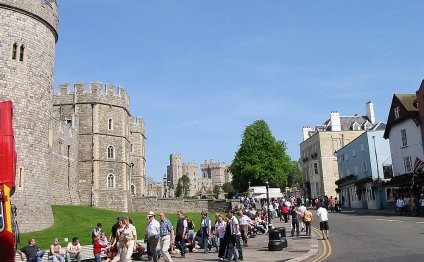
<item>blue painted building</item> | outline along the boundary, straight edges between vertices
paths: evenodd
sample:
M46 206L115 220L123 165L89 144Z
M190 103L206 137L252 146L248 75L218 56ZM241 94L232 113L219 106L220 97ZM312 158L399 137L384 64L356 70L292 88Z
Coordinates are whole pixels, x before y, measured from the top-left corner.
M339 178L336 182L340 199L340 203L345 206L349 206L353 208L361 208L376 209L387 206L391 199L390 190L386 191L382 184L383 181L390 179L391 172L387 172L387 170L392 164L389 141L383 138L385 128L386 124L380 123L371 130L364 133L336 152L337 160L338 164ZM386 171L386 178L384 172Z

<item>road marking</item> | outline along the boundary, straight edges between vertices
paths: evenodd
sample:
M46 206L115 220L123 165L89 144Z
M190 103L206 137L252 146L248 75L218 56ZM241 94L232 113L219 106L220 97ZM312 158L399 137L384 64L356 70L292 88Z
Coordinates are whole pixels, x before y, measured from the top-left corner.
M386 219L376 219L377 221L381 221L396 222L405 222L403 221L398 220Z
M331 245L330 241L326 240L323 240L325 241L322 241L323 249L324 247L323 253L316 259L312 261L314 262L319 262L324 261L330 256L332 252ZM321 236L321 232L316 228L312 227L313 231L320 236Z
M419 224L424 224L424 222L415 222Z

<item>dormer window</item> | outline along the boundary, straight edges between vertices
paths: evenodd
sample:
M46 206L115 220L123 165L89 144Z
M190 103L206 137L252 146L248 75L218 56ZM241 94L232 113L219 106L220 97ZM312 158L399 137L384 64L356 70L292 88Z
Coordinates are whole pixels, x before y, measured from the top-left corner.
M395 119L398 119L400 116L400 107L396 107L394 110Z
M111 119L108 119L108 130L113 130L113 119L109 118Z
M363 125L363 129L366 130L372 129L371 128L372 126L370 122L367 121L367 123L366 121Z
M357 131L360 130L360 125L356 122L354 122L351 126L351 130Z

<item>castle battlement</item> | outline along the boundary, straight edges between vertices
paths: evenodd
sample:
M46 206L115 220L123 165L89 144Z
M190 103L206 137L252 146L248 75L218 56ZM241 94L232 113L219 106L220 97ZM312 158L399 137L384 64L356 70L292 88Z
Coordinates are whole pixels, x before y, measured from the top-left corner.
M129 102L130 98L125 89L125 88L120 86L116 88L113 84L105 84L105 85L100 82L92 82L88 85L84 82L80 82L73 85L73 90L69 83L59 85L58 93L55 98L58 102L54 104L84 103L97 103L108 104L114 106L124 107L129 112Z
M143 119L140 117L130 117L130 129L132 132L136 132L143 133L144 135L145 128Z
M225 168L226 166L225 162L223 162L212 160L204 160L203 164L201 164L201 169L208 169L206 168L214 169Z

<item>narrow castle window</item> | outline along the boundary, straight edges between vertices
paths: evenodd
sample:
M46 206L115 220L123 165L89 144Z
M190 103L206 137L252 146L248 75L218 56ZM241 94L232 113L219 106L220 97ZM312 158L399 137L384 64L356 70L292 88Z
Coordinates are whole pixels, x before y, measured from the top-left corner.
M23 187L23 168L19 168L19 172L18 183L18 187L21 188Z
M109 118L111 119L108 119L108 130L113 130L113 119Z
M16 60L17 54L17 43L14 43L13 46L12 55L12 59L15 60Z
M20 49L19 61L23 61L24 60L24 56L25 48L23 44L22 46L21 44Z
M115 186L115 176L113 174L109 174L107 178L107 188L114 188Z
M115 157L114 151L115 151L113 146L108 146L107 151L107 158L110 159L114 159Z
M135 195L135 186L133 185L131 185L131 194L134 195Z

